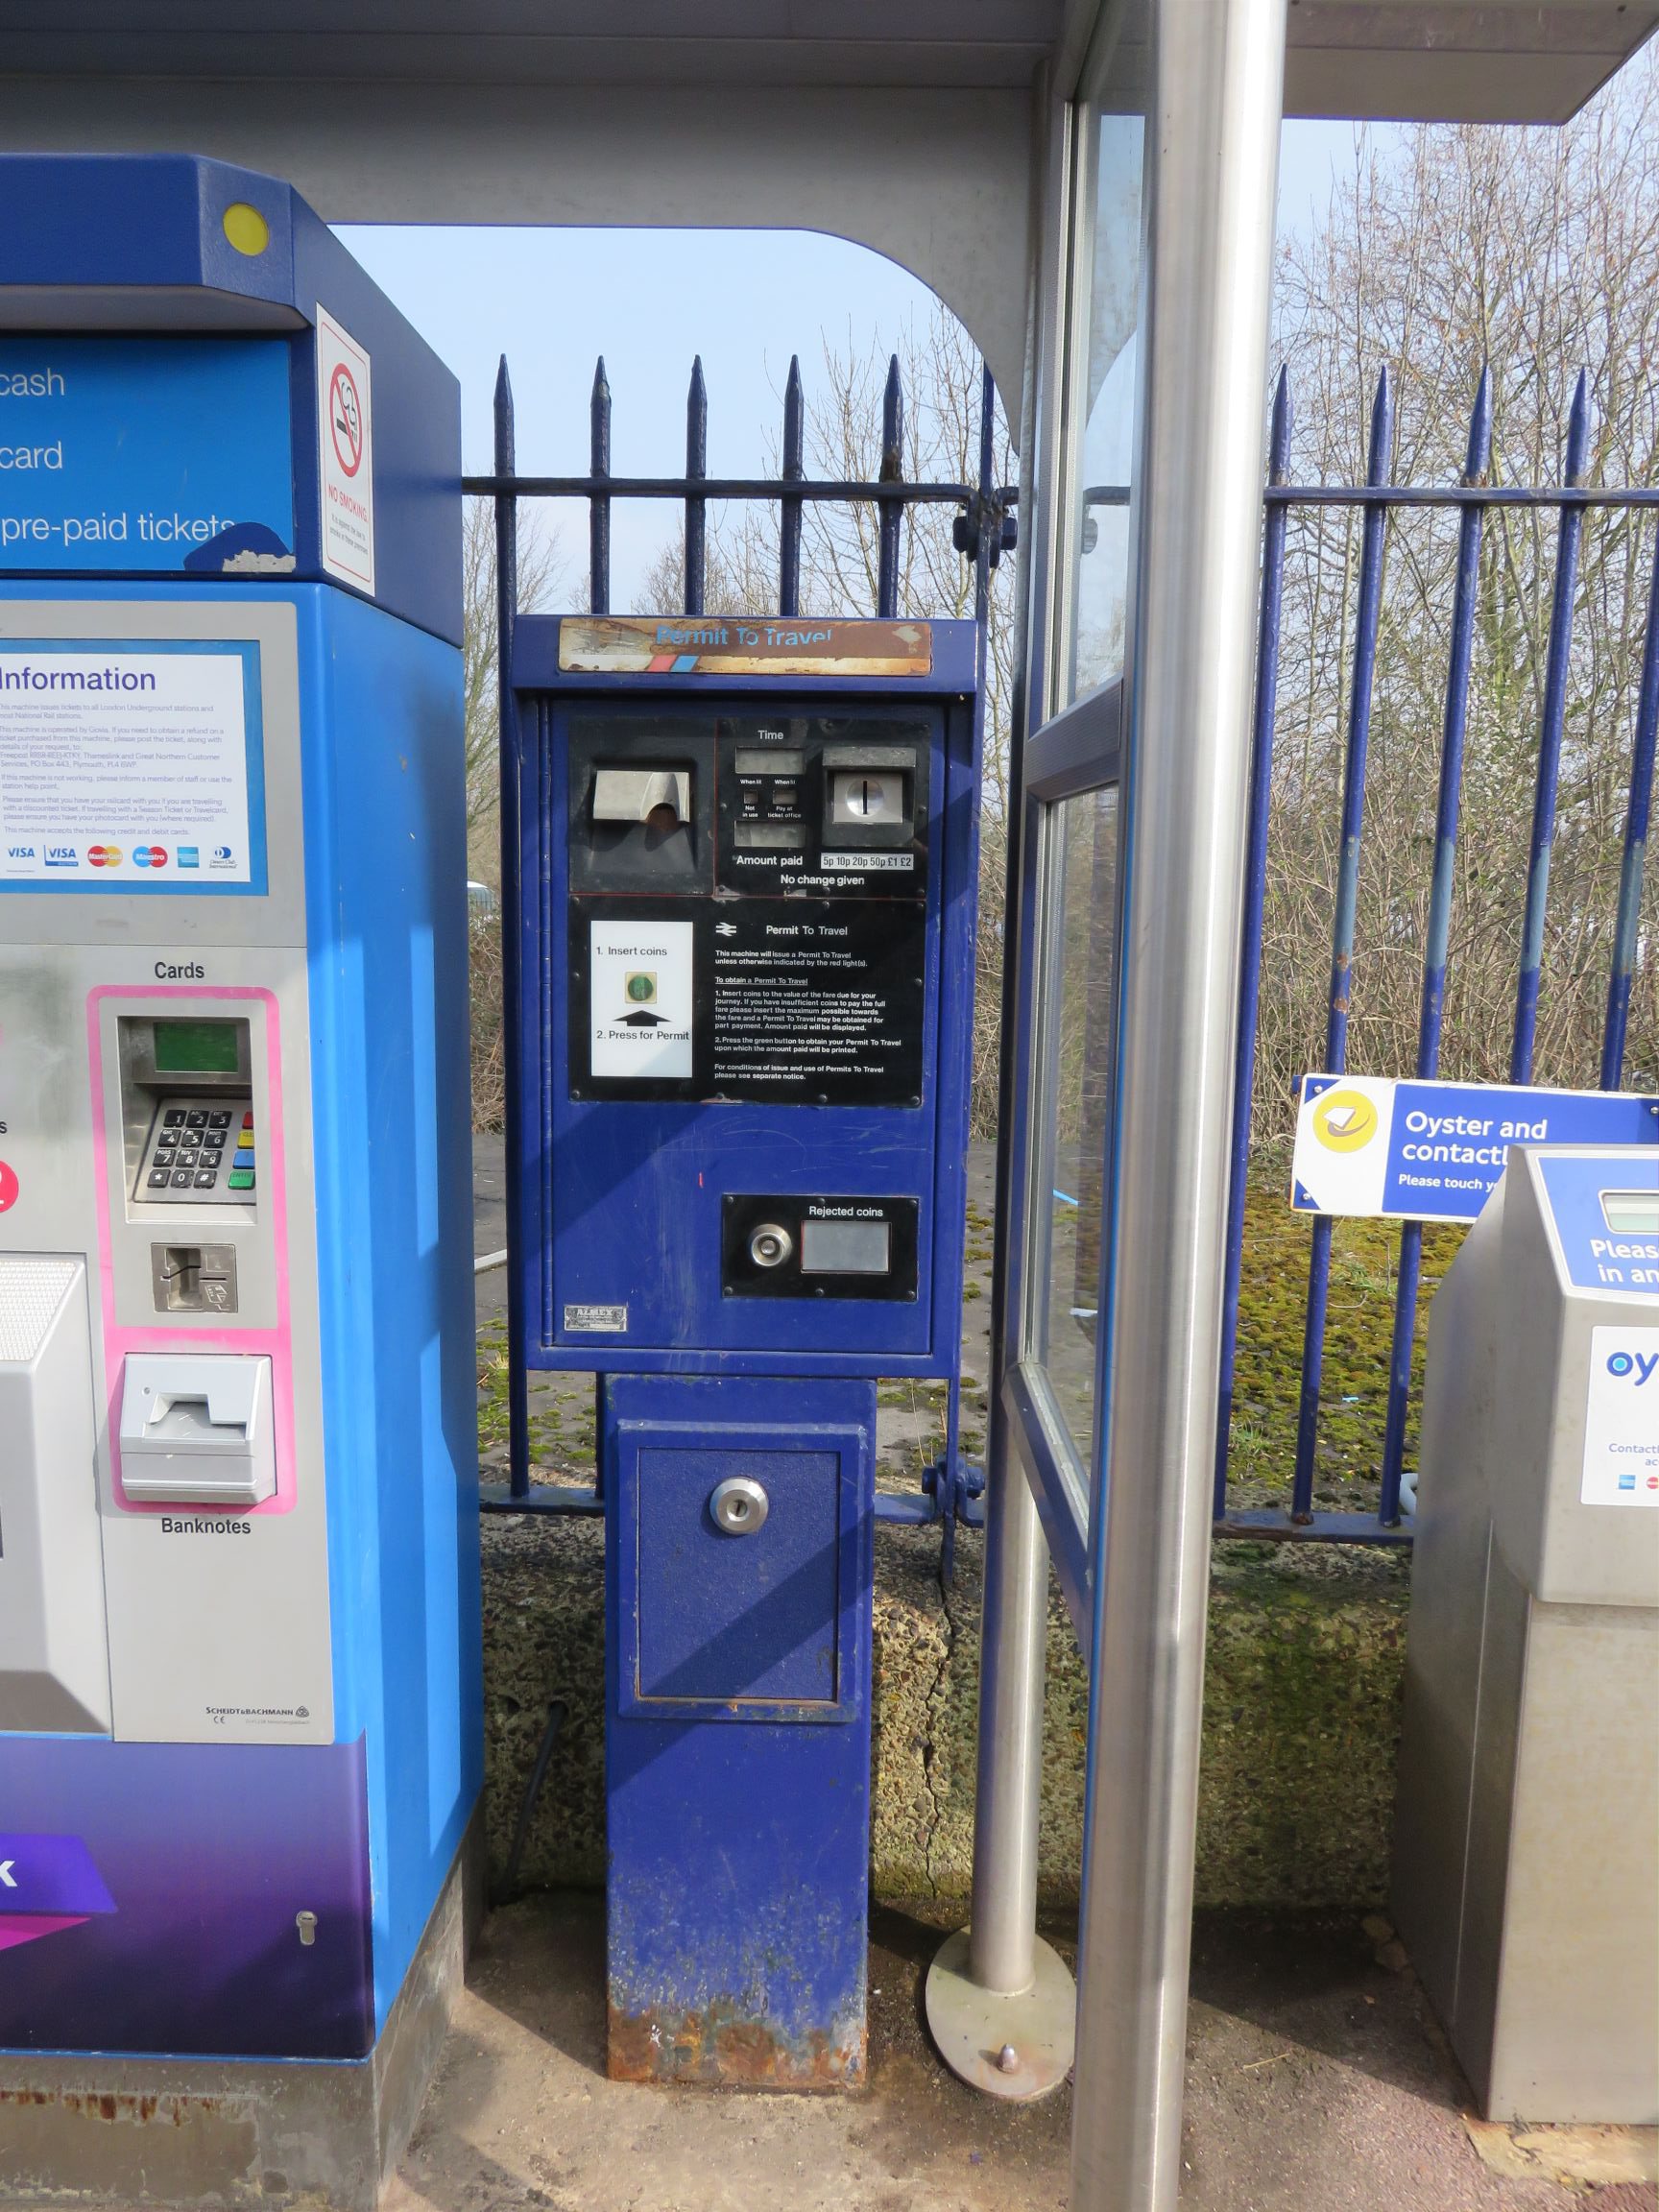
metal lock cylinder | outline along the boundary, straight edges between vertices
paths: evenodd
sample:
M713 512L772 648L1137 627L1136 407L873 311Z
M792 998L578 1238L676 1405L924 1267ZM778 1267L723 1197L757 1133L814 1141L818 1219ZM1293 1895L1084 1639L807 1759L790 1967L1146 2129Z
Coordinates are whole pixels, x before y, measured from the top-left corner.
M737 1536L753 1534L764 1525L769 1509L768 1496L762 1485L752 1479L738 1477L725 1479L715 1486L709 1499L709 1509L715 1526L727 1534Z

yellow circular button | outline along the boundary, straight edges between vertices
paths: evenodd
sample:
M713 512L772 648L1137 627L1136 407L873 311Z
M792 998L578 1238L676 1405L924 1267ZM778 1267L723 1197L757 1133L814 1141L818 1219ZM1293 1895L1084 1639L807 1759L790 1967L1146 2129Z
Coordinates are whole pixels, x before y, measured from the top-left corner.
M257 208L247 203L234 203L226 208L222 220L222 227L228 242L239 253L255 258L265 251L270 241L269 224Z

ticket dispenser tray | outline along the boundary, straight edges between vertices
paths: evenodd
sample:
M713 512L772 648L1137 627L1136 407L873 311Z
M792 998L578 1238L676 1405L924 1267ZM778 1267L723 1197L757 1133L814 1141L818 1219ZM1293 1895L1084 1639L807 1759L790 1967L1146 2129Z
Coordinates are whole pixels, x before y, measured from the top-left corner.
M273 1495L276 1485L269 1357L133 1355L127 1360L123 1386L120 1435L122 1485L130 1502L252 1507Z

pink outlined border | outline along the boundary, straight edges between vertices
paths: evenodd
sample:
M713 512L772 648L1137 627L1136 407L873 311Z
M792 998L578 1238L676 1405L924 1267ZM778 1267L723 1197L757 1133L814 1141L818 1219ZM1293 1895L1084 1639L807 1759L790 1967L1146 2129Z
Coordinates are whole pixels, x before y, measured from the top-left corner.
M121 1387L129 1353L187 1350L268 1355L272 1360L273 1406L276 1487L272 1497L255 1507L191 1507L192 1512L221 1512L243 1518L288 1513L297 1503L280 1052L276 1000L273 993L261 987L137 985L102 985L89 992L87 1006L94 1162L97 1189L100 1284L108 1399L107 1413L114 1502L120 1509L136 1515L178 1511L176 1506L128 1501L121 1480L119 1435ZM260 1205L269 1207L273 1225L276 1316L275 1329L180 1330L118 1324L115 1314L108 1169L100 1007L107 998L138 999L174 998L263 1001L266 1019L266 1056L269 1127L256 1142Z

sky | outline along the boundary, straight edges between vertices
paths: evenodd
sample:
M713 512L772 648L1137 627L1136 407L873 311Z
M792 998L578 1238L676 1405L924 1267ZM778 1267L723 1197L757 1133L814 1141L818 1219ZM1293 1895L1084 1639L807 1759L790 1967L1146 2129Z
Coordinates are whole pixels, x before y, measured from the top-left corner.
M499 356L507 354L517 405L518 468L532 473L582 473L588 466L589 400L596 356L604 353L613 397L613 469L619 474L677 473L684 467L686 390L693 355L701 354L709 395L709 464L711 473L759 473L781 430L782 392L791 353L798 351L809 394L826 334L839 350L890 349L907 322L926 323L933 296L915 276L868 249L818 233L767 233L764 270L757 273L754 232L346 226L340 237L462 381L465 468L482 473L492 466L492 398ZM1352 124L1290 121L1282 130L1280 229L1308 228L1323 214L1335 170L1352 160ZM613 606L636 605L643 570L678 524L673 506L626 500L613 507ZM575 585L586 558L585 517L565 505L547 510Z

